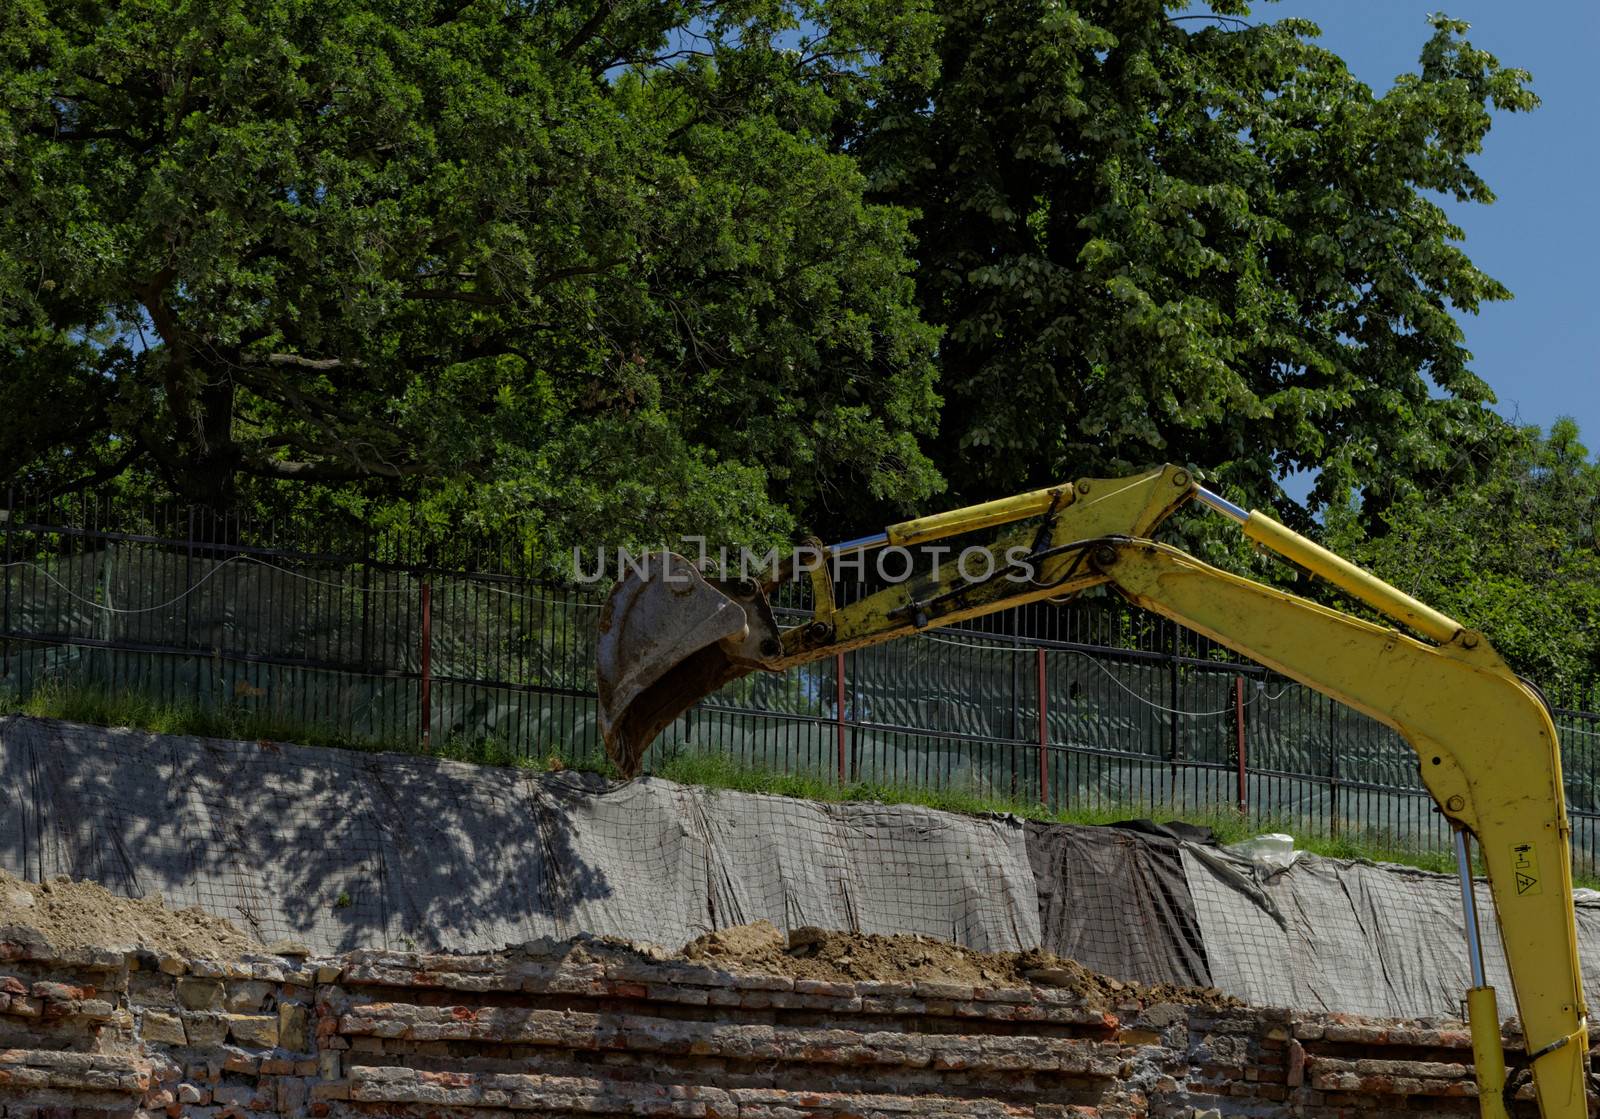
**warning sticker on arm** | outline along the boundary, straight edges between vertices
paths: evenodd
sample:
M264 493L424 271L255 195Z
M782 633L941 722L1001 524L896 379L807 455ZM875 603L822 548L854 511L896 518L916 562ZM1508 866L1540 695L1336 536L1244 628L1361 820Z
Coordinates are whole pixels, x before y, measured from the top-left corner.
M1524 896L1540 894L1542 890L1536 849L1532 843L1518 843L1511 846L1512 864L1516 896Z

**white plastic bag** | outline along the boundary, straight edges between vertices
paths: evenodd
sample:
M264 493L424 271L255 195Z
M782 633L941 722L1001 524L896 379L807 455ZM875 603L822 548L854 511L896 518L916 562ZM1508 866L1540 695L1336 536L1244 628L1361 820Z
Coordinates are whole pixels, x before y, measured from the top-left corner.
M1267 833L1224 848L1229 852L1247 859L1271 873L1275 873L1287 869L1294 864L1301 852L1295 849L1294 838L1290 835L1282 833Z

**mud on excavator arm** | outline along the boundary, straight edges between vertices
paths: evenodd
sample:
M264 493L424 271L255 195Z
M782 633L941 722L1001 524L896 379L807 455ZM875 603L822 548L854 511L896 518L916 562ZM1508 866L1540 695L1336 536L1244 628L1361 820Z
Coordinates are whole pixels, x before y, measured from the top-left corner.
M1187 471L1170 466L1131 478L1087 480L893 526L880 536L819 551L810 567L816 607L809 621L781 631L765 596L776 581L713 584L680 557L668 555L617 584L602 615L598 664L601 723L608 750L623 773L633 774L652 738L707 692L756 669L772 671L1028 602L1106 584L1137 603L1390 725L1416 750L1425 786L1457 833L1474 986L1468 993L1481 1113L1488 1119L1504 1117L1504 1062L1493 990L1486 986L1476 933L1466 835L1481 843L1541 1111L1545 1119L1586 1117L1587 1034L1571 892L1570 847L1556 731L1541 698L1511 672L1485 639L1258 512L1247 512L1197 486ZM1430 640L1424 641L1219 569L1147 538L1182 502L1194 498L1235 519L1246 535ZM917 544L1016 522L987 545L989 572L974 579L951 566L837 608L824 560L836 553L887 544Z

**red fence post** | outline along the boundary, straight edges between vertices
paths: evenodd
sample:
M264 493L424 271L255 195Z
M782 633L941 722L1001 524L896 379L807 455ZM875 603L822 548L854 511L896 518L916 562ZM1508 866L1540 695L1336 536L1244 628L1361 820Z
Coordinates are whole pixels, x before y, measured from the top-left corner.
M430 744L431 712L431 584L424 580L421 584L420 621L421 625L420 642L420 716L421 742L425 750Z
M1038 775L1040 804L1049 806L1048 739L1048 698L1045 651L1042 646L1036 649L1037 687L1039 719L1038 728Z
M1237 781L1238 809L1241 814L1248 812L1248 793L1246 769L1246 733L1244 709L1244 677L1236 676L1234 684L1234 708L1236 743Z
M838 779L841 786L847 784L846 763L846 736L845 713L846 694L845 679L845 660L843 652L836 654L836 722Z

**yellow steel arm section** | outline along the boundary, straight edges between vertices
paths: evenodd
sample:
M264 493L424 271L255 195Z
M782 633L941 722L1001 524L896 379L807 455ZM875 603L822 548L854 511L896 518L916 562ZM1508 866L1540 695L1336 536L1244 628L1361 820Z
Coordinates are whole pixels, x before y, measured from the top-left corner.
M1093 571L1136 604L1164 615L1393 727L1418 751L1424 783L1447 816L1477 835L1486 865L1544 1119L1578 1119L1587 1115L1584 1078L1587 1037L1571 895L1569 838L1556 733L1544 705L1509 669L1481 636L1463 629L1446 645L1435 646L1217 569L1164 544L1128 539L1103 542L1090 552Z
M949 548L943 562L932 571L835 610L823 563L815 568L816 609L813 621L784 633L782 656L763 662L765 669L780 669L860 647L885 642L926 627L946 625L1024 603L1075 592L1103 581L1086 564L1087 545L1108 535L1149 535L1194 492L1190 473L1171 465L1136 476L1110 479L1089 479L890 526L885 535L888 544L921 544L1003 524L1017 523L986 545L965 550Z

